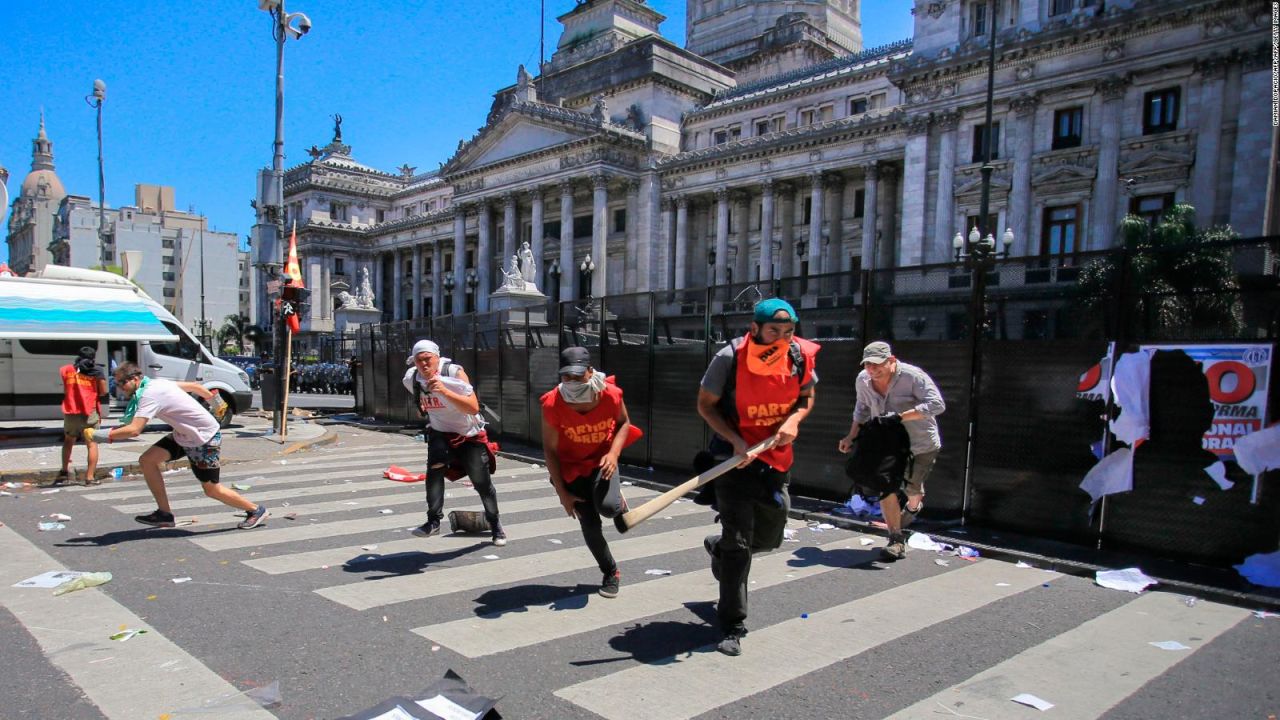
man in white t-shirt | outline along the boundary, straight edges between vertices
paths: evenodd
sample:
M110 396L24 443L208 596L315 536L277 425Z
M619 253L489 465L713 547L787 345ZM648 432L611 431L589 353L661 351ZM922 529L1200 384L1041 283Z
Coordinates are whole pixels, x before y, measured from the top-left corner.
M412 531L415 536L424 537L439 534L444 502L444 481L447 474L469 477L482 502L494 545L504 546L508 539L500 523L497 499L490 475L495 459L480 413L479 400L463 367L442 356L437 344L429 340L419 340L406 360L410 366L403 378L403 385L414 397L419 410L429 420L426 432L428 448L426 490L428 513L427 522Z
M144 452L139 460L146 483L158 506L156 512L134 517L139 523L170 529L175 523L163 478L164 463L179 459L185 455L206 496L245 512L247 517L237 525L243 530L264 524L269 515L265 506L250 502L234 490L220 484L220 453L221 437L218 423L208 411L187 393L193 393L207 401L214 395L198 383L146 378L136 363L124 362L116 368L114 375L118 392L129 400L120 427L95 429L95 440L108 443L134 437L141 433L152 418L170 425L173 431Z

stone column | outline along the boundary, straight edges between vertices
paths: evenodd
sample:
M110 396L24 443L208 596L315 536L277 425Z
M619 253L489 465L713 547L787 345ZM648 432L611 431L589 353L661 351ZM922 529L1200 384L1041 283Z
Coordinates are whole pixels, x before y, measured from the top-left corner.
M822 272L821 267L822 238L823 232L825 188L823 175L819 172L809 174L811 186L811 203L808 248L807 258L809 274L818 274Z
M639 292L649 292L663 287L661 276L669 248L670 225L664 225L662 216L661 179L658 173L651 168L640 177L637 197L638 209L631 241L633 247L627 251L636 253L637 283L633 290Z
M1009 200L1009 219L1006 226L1014 231L1015 242L1011 252L1014 256L1031 254L1030 224L1032 184L1032 160L1034 148L1035 116L1040 100L1036 95L1025 95L1014 99L1010 104L1015 116L1015 127L1011 192ZM999 244L1003 229L998 226L992 233Z
M1197 136L1195 162L1192 173L1192 190L1191 203L1196 209L1196 214L1200 224L1205 225L1218 222L1217 213L1217 193L1222 131L1224 90L1227 62L1224 58L1216 57L1196 64L1200 76L1199 121L1197 125Z
M876 162L863 165L864 177L864 194L863 217L861 244L861 265L864 270L874 270L875 260L875 245L877 234L878 208L878 188L879 168Z
M1100 130L1101 139L1098 155L1098 166L1095 186L1093 226L1085 250L1100 250L1112 247L1117 223L1118 168L1121 118L1124 98L1129 82L1121 76L1111 76L1098 82L1096 87L1098 96L1102 104ZM1031 237L1026 237L1027 254L1033 254L1032 248L1038 247Z
M333 315L333 303L331 287L332 251L326 249L321 252L321 285L320 298L312 298L312 312L314 317L317 303L321 306L319 317L326 319L331 319Z
M413 250L412 271L413 269L412 290L413 294L412 301L412 308L409 319L415 319L423 316L422 288L423 264L422 262L423 258L422 245L419 243L414 245Z
M1240 109L1237 119L1237 131L1234 144L1235 150L1232 173L1229 182L1231 186L1229 207L1223 209L1231 226L1245 237L1259 236L1273 231L1278 208L1265 191L1274 171L1274 146L1275 130L1271 124L1270 105L1258 99L1271 97L1271 54L1268 49L1242 54L1238 80Z
M593 218L592 255L595 267L592 277L591 295L598 298L606 297L608 288L608 258L607 243L609 226L608 219L608 176L602 173L592 174L593 202Z
M750 197L748 193L742 190L734 190L732 195L739 219L737 236L735 240L736 251L734 269L734 283L748 283L754 280L750 272L750 259L749 244L750 222L749 218L750 202Z
M956 161L957 130L961 117L959 111L949 111L940 114L937 119L937 127L939 131L939 161L937 178L936 207L934 222L934 237L931 247L924 249L924 263L942 262L949 258L952 238L956 230L954 216L954 173Z
M467 206L454 205L454 242L453 275L454 285L452 295L452 315L465 313L466 242L466 224Z
M492 221L491 208L488 200L482 199L477 204L478 239L475 255L475 262L477 269L478 283L474 291L476 298L475 306L477 312L486 312L488 308L488 300L492 290ZM466 283L463 277L462 282Z
M559 186L561 194L560 208L561 225L560 232L560 256L559 263L561 272L560 287L560 301L571 301L575 299L575 288L577 275L574 257L574 233L573 229L574 199L574 188L571 180L563 180Z
M897 244L897 224L895 220L897 214L897 201L901 189L898 180L898 168L893 165L880 165L879 176L881 190L879 194L881 204L879 212L882 219L879 223L881 229L877 234L877 249L875 255L877 268L895 268L896 256L894 249Z
M653 288L675 289L675 271L674 267L675 259L674 243L675 219L675 202L673 197L668 196L661 199L661 242L664 248L662 272L665 276L665 280L656 284Z
M534 271L534 282L540 291L545 292L549 288L544 284L543 269L544 247L544 214L543 197L541 188L533 188L528 191L528 197L531 207L531 251L533 255Z
M373 277L373 287L375 298L374 306L381 311L386 309L387 299L385 295L384 280L384 254L380 252L374 252L372 258L373 266L372 264L371 273Z
M765 178L761 184L761 217L760 242L760 257L761 279L767 282L775 278L773 248L774 200L774 184L772 178Z
M676 209L675 228L674 273L673 289L680 290L686 288L687 277L688 245L688 199L684 194L675 198Z
M904 200L898 256L891 258L883 258L882 262L888 267L918 265L923 262L923 249L925 226L926 199L928 172L928 154L930 115L918 115L908 119L903 176Z
M398 321L404 319L403 287L404 281L402 249L392 249L391 255L393 264L392 275L392 319Z
M778 278L790 278L796 275L796 260L794 239L797 207L796 198L796 190L794 184L787 182L777 184L777 191L781 200L781 216L782 220L779 230L780 248L778 262Z
M636 230L639 213L640 181L628 179L625 184L626 206L624 256L624 272L622 285L620 292L625 293L637 290L641 284L638 261L641 254L636 241ZM651 246L652 242L645 245Z
M830 173L824 177L824 204L826 211L826 223L825 242L821 272L826 273L833 273L840 270L843 241L843 217L844 187L843 176L837 173Z
M440 239L436 239L432 244L431 250L432 254L432 311L429 317L435 317L443 313L443 256ZM429 316L424 311L424 318Z
M498 268L506 267L509 263L511 258L517 251L517 213L518 207L515 192L508 192L503 195L504 218L503 239L503 249Z
M711 285L719 286L727 283L726 265L728 250L729 198L729 192L727 188L721 187L715 190L716 209L715 260Z

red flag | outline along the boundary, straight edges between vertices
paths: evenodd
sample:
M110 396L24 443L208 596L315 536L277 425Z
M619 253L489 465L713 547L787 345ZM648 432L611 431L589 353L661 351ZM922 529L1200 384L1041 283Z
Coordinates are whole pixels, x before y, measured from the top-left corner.
M300 267L296 244L296 221L294 221L291 236L286 265L286 273L293 281L293 285L300 288L305 287Z

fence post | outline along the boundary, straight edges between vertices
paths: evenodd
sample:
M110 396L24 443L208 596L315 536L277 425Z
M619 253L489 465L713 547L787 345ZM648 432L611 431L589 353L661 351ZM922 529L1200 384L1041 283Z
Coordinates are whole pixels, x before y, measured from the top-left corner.
M647 363L648 397L645 414L646 430L645 438L646 448L645 458L646 466L653 466L652 443L653 413L653 389L656 383L656 374L655 370L656 354L655 350L656 338L656 296L654 292L647 293L648 301Z
M861 331L860 341L864 346L870 340L871 326L871 317L872 309L871 305L872 295L872 283L874 276L871 270L867 269L860 270L861 277L862 313L860 333Z

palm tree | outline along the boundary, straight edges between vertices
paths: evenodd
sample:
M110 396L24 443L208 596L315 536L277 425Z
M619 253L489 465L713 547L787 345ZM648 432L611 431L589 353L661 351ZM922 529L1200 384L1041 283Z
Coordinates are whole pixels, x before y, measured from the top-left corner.
M249 318L241 314L233 314L226 316L223 326L218 330L218 338L224 345L234 341L238 355L242 355L244 351L244 340L246 332L250 324Z

